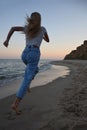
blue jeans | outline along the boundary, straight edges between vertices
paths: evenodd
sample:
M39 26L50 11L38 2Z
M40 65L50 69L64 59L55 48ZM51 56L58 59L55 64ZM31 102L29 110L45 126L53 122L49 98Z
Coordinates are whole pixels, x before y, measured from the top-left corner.
M28 45L24 50L22 54L22 59L26 66L24 77L24 79L17 94L16 95L17 97L22 99L24 96L28 88L29 87L32 80L36 74L37 71L38 73L38 63L40 59L40 52L39 48L36 48L32 46L28 47Z

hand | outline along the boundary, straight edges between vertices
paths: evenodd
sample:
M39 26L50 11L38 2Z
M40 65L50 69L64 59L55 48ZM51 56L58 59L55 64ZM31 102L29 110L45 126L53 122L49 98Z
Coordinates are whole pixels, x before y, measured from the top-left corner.
M6 47L8 47L8 41L7 40L2 44Z

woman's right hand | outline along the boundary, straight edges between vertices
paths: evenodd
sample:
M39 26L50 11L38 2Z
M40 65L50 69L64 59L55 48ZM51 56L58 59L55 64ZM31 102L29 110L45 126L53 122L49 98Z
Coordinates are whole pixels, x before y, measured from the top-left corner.
M8 47L8 41L7 40L2 44L6 47Z

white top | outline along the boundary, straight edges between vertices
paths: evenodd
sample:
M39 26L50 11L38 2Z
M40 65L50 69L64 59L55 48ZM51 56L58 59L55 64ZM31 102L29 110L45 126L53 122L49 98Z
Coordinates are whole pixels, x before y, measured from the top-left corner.
M41 27L41 32L34 38L32 38L32 39L26 36L26 46L29 45L35 45L39 47L40 47L44 34L47 32L45 28L46 27ZM26 35L26 34L25 33L25 35Z

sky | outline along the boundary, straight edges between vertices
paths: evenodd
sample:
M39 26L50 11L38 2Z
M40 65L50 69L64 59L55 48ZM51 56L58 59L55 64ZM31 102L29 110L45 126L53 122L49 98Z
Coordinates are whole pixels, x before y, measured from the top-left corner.
M28 14L30 16L32 12L39 12L41 15L42 20L41 24L45 27L48 33L50 40L50 42L48 43L43 40L40 48L41 50L41 58L58 59L63 59L64 58L66 54L70 53L71 51L76 49L76 47L81 46L79 45L83 44L84 40L87 40L87 0L0 0L0 57L1 59L6 58L4 59L11 58L17 58L19 59L23 50L25 47L25 35L20 32L15 32L10 39L8 48L4 47L3 44L11 27L16 26L24 26L26 21L26 14Z

